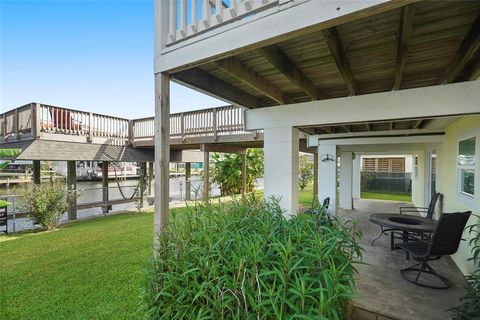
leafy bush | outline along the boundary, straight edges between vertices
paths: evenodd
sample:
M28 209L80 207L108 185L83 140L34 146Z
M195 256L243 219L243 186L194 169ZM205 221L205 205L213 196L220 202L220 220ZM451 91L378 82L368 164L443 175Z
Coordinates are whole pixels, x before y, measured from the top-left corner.
M224 153L215 153L212 155L213 163L211 171L212 181L219 185L221 196L241 193L242 187L242 159L240 154ZM247 183L246 192L252 192L254 189L256 179L263 176L263 150L259 149L247 149L247 166L246 177Z
M302 215L286 219L276 200L264 202L252 196L226 204L197 204L181 216L172 215L169 227L161 236L157 256L149 267L143 294L146 319L342 319L348 302L354 293L354 261L361 256L357 239L359 235L349 222L333 221L330 226L320 225L318 216Z
M302 191L312 182L314 178L313 165L313 160L309 156L304 154L299 157L299 186Z
M20 207L29 213L29 217L48 230L55 229L60 224L62 215L68 208L68 203L76 195L72 193L68 193L65 187L59 184L44 183L39 185L32 185L26 188L21 192L20 203Z
M453 320L461 320L480 319L480 223L469 225L467 228L469 234L473 235L469 242L473 256L467 260L473 261L475 266L476 270L470 274L466 276L467 285L466 286L466 293L461 299L462 305L452 309L453 313Z

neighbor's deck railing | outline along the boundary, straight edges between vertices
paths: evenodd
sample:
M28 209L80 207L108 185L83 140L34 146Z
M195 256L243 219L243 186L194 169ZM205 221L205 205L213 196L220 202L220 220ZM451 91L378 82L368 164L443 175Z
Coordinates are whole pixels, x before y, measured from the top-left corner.
M196 35L223 25L237 21L253 15L254 14L271 8L286 0L200 0L178 0L174 1L161 1L162 10L168 11L168 30L167 45L173 44Z
M53 106L33 103L10 111L0 115L0 143L11 142L33 139L44 139L77 142L91 142L118 145L134 144L135 142L150 141L154 138L154 117L132 120ZM216 141L219 136L243 135L256 134L246 130L244 109L233 106L220 107L174 114L170 115L170 133L172 141L176 143L182 143L191 138L210 137L205 142Z
M32 103L7 112L0 115L0 143L17 141L40 138L53 137L62 137L57 140L84 142L91 142L95 139L102 143L108 141L109 144L120 145L128 143L129 137L129 129L130 121L126 119L54 106Z

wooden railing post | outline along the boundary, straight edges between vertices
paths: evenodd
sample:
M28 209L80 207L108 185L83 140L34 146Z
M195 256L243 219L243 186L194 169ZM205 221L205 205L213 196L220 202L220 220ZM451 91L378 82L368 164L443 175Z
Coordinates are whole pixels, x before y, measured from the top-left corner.
M31 105L31 135L33 139L37 139L37 132L38 128L37 119L38 118L37 111L38 107L37 104L33 103Z
M212 123L213 131L214 141L217 141L217 110L218 109L214 108L212 114Z
M128 143L129 145L133 145L134 143L134 124L135 124L133 120L129 120L128 123Z
M14 125L15 139L18 140L19 140L19 123L18 108L16 108L14 114Z
M180 123L181 129L181 133L180 131L181 137L181 141L183 142L185 139L185 119L184 114L182 111L180 119L181 125Z
M91 143L93 140L93 114L90 112L88 116L88 138L87 138L89 143Z

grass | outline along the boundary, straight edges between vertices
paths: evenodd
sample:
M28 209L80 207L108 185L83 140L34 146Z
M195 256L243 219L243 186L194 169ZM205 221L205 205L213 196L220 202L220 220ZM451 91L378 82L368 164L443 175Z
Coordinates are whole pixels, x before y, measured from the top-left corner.
M140 288L144 279L144 269L152 251L153 229L153 216L151 212L142 214L132 213L115 215L72 223L50 232L34 232L0 237L0 301L2 317L6 319L138 319L142 316L138 310L140 299ZM302 206L309 207L313 198L311 185L299 194L299 201ZM173 210L181 214L184 208L178 208ZM385 199L385 195L379 197Z
M401 195L395 194L381 193L361 192L361 198L364 199L368 199L383 200L392 201L411 202L412 200L411 195Z
M141 318L137 307L140 300L140 288L144 278L144 267L152 252L153 228L153 213L128 213L73 223L51 232L26 233L15 236L0 236L0 267L1 273L0 300L2 319L136 319ZM180 213L184 209L173 209Z

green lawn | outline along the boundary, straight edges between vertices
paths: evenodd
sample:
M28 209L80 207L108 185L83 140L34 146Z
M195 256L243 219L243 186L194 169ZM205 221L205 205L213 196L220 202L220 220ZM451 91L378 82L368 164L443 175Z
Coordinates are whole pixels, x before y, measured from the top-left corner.
M74 223L51 232L26 233L16 236L0 236L0 302L2 319L141 319L141 314L137 311L140 300L140 288L144 278L143 269L152 252L153 226L153 213L129 213ZM172 209L180 211L185 209Z
M72 223L51 232L21 233L14 236L0 236L0 313L3 319L138 319L142 316L138 309L140 298L140 290L144 276L144 268L152 252L153 228L153 216L151 212L142 214L136 213L128 213ZM312 186L299 194L299 201L302 206L309 207L312 201ZM185 208L171 209L180 214Z
M405 195L391 194L381 193L361 192L361 198L364 199L370 199L383 200L394 201L411 202L412 200L410 195Z

